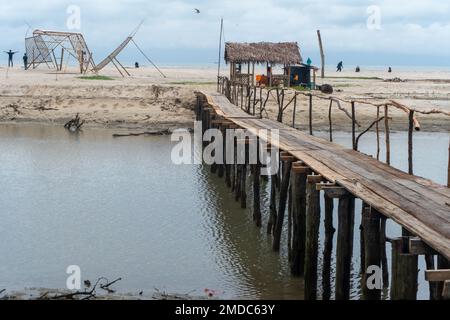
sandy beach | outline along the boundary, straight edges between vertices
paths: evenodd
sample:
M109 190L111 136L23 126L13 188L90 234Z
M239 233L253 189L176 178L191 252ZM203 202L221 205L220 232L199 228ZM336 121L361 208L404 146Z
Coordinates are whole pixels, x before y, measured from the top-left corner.
M132 77L122 78L115 69L105 69L102 75L112 77L114 80L91 80L81 79L78 73L59 74L44 68L26 71L18 67L13 69L0 68L0 122L37 123L62 125L79 113L81 118L86 121L85 126L123 129L137 131L176 129L192 127L194 118L195 90L215 91L217 70L212 67L165 67L161 70L168 76L164 78L153 68L130 69ZM326 79L318 79L318 84L328 83L334 87L333 96L345 99L358 99L379 103L393 99L410 107L425 110L437 108L450 112L450 72L440 71L395 71L391 73L380 70L368 70L357 73L348 70L341 73L328 70ZM450 117L438 114L417 116L423 131L450 131ZM316 99L314 103L314 129L319 130L328 129L328 101ZM376 107L357 104L357 118L362 128L368 125L376 119ZM332 114L336 130L349 131L351 122L343 111L337 110ZM391 112L393 130L407 130L407 115L398 109ZM297 117L297 126L301 129L306 127L308 121L307 96L299 102ZM269 101L265 116L274 119L277 111L275 101ZM291 124L292 110L288 108L283 121ZM402 82L385 81L394 78L402 79ZM349 110L350 105L342 105Z

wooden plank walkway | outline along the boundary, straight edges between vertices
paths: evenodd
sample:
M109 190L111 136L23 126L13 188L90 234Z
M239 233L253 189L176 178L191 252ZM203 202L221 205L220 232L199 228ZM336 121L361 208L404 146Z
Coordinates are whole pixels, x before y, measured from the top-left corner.
M215 110L216 114L233 122L238 126L259 136L259 129L278 129L280 134L279 144L268 141L281 150L289 153L326 179L343 187L355 196L370 205L382 214L404 227L413 234L419 237L431 247L450 260L450 189L433 181L405 173L364 154L343 147L320 138L308 135L278 122L267 119L261 119L249 115L228 101L226 97L217 93L202 93L210 106Z

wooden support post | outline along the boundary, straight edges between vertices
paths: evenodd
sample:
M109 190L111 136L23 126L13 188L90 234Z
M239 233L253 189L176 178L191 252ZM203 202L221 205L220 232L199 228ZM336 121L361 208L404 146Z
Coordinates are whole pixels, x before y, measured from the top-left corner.
M380 158L380 134L379 125L379 121L377 121L376 124L376 136L377 144L376 159L379 160ZM381 118L380 117L380 108L381 107L377 106L377 119Z
M334 100L330 99L329 111L328 115L329 121L329 136L330 142L333 142L333 131L332 114L332 109L333 101Z
M389 166L391 161L390 156L390 136L389 117L389 109L388 105L385 105L385 135L386 153L386 162Z
M383 287L388 289L389 285L389 274L387 258L386 247L386 241L387 243L386 234L386 224L387 218L383 216L381 216L380 227L380 253L382 269L383 279Z
M351 266L353 247L354 225L354 216L355 198L345 190L342 190L342 194L338 195L339 200L338 215L338 226L336 260L336 300L349 300L350 296L350 286Z
M253 219L257 227L261 227L262 225L261 208L260 200L261 201L260 191L261 173L261 165L259 161L259 149L258 151L257 153L258 155L257 163L253 165L253 200ZM257 143L258 149L259 147L259 142L257 139Z
M368 278L373 274L369 274L367 268L371 266L377 266L381 268L380 230L381 216L374 208L366 207L363 213L364 240L365 254L365 266L362 286L363 296L365 300L381 300L381 289L373 288L369 288Z
M305 255L306 223L306 186L307 176L309 169L300 163L294 163L292 166L292 179L291 183L292 189L292 206L291 210L292 216L292 232L291 261L290 266L292 276L304 276Z
M391 300L415 300L417 296L417 291L418 285L417 281L418 273L418 256L405 251L404 241L408 241L408 238L401 238L392 240L392 283L390 297L391 295Z
M283 168L284 172L280 190L279 204L278 209L279 207L278 213L273 242L273 250L278 252L280 248L281 236L283 226L286 207L287 202L288 192L290 182L290 178L292 163L295 159L291 156L282 154L281 159L283 163Z
M322 300L330 300L331 296L331 264L333 245L333 238L336 230L333 225L334 200L326 194L324 195L325 203L325 221L324 219L325 232L324 249L323 260L322 283L323 287Z
M365 244L364 223L364 217L366 213L367 208L371 207L364 202L362 204L361 218L362 216L360 227L360 274L363 276L366 270L365 257Z
M409 120L408 139L408 173L413 176L413 142L414 122L414 110L410 110L409 113Z
M438 255L437 258L437 269L449 269L450 267L450 261L449 261L444 257L442 255ZM444 287L444 283L442 282L437 282L436 285L436 290L438 291L439 295L437 298L438 300L442 300L444 298L442 294L443 294Z
M317 175L307 176L306 197L306 231L305 254L304 281L305 293L305 300L317 300L317 282L318 276L317 272L318 258L318 250L320 219L320 192L316 188L316 184L322 180L322 177Z
M297 104L297 95L298 94L294 93L294 103L293 112L292 127L295 128L296 120Z
M353 150L357 151L356 132L356 116L355 103L353 100L351 103L352 127L352 140Z
M447 183L447 187L450 188L450 143L449 141L448 155L449 153L448 158L448 174Z
M313 98L312 94L309 94L309 129L310 135L313 135L313 102Z
M275 232L275 227L277 219L277 207L276 203L277 199L277 182L278 176L277 174L273 174L270 178L270 184L271 182L270 191L270 213L267 228L267 234L274 234Z

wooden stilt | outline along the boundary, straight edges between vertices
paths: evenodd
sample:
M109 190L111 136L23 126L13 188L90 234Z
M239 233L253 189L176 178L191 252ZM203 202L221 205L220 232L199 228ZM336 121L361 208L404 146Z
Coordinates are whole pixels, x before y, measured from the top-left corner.
M389 285L389 274L387 258L386 249L386 241L387 243L386 234L386 217L382 216L381 215L380 228L380 253L382 269L383 279L383 287L388 289Z
M278 252L280 248L281 236L283 226L286 207L287 202L288 192L290 182L290 178L292 163L295 159L291 156L287 155L286 156L282 155L281 159L284 165L283 166L284 173L281 185L279 201L277 221L276 220L275 231L273 241L273 250Z
M306 229L306 183L308 171L308 168L299 163L294 163L292 167L292 179L291 183L292 187L292 231L291 262L290 266L292 276L304 276L304 269Z
M437 258L437 269L450 269L450 261L449 261L444 257L442 255L438 255ZM444 282L436 282L436 289L439 294L437 298L437 300L441 300L443 299L442 292L443 294Z
M381 269L380 230L381 217L379 213L374 209L368 206L366 206L363 212L364 241L365 253L365 266L362 286L363 296L365 300L381 300L381 288L371 287L369 282L368 284L368 278L373 275L367 272L367 268L370 266L377 266ZM375 281L379 280L381 283L381 279L375 279Z
M274 231L277 219L277 207L276 203L277 199L277 182L278 176L278 174L271 175L270 180L271 185L270 188L270 214L267 227L267 234L274 234Z
M417 296L417 291L418 285L417 281L418 273L418 256L414 254L410 254L406 252L404 242L406 238L400 238L392 240L392 272L391 300L415 300Z
M336 254L336 300L349 300L350 296L350 286L351 266L353 247L354 225L354 215L355 199L352 195L345 191L339 196L338 219L337 249Z
M259 161L257 164L253 165L253 213L253 219L257 227L262 227L261 207L260 200L261 202L260 190L260 186L261 176L260 178L261 168Z
M376 138L377 144L376 159L379 160L380 158L380 136L379 123L377 120L376 125ZM380 108L378 105L377 110L377 119L381 118L380 117Z
M317 282L318 276L317 272L318 258L318 245L320 221L320 192L316 188L316 184L322 180L321 176L307 176L306 197L306 231L305 254L304 281L305 291L305 300L317 300Z
M324 249L323 260L322 283L323 287L322 300L330 300L331 296L331 264L333 245L333 238L336 230L333 225L334 200L325 194L324 196L325 202L325 221L324 219L325 232Z

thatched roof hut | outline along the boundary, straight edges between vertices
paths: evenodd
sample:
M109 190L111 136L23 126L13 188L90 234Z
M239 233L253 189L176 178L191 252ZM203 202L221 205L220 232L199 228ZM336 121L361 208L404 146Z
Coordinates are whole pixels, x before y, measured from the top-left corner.
M300 64L302 63L302 59L298 45L296 42L271 43L272 42L244 43L234 43L228 42L225 46L225 59L227 63L255 63L259 64L268 63L272 65L276 64L291 65Z

